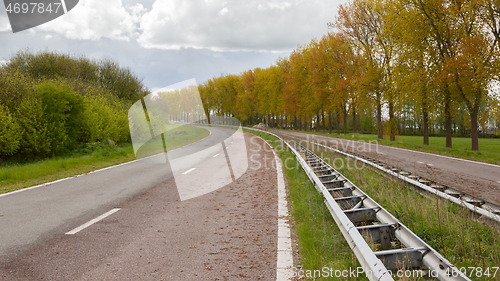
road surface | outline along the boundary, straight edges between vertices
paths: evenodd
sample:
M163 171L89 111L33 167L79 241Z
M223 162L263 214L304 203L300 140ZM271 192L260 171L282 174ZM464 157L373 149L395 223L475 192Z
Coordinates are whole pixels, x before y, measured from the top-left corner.
M262 140L245 133L247 156L238 158L230 151L239 149L227 142L227 154L222 150L215 154L209 149L229 137L234 131L218 128L211 128L211 136L197 143L179 150L169 156L170 163L194 154L199 161L189 160L190 168L179 161L168 170L165 165L158 165L164 155L149 158L41 187L0 197L0 280L225 280L244 279L251 280L276 280L276 262L278 209L276 175L273 154ZM238 163L245 161L248 168L236 181L219 187L221 179L214 176L227 168L227 158L231 159L233 173L237 173ZM195 185L192 189L200 194L184 197L177 185L190 182L189 178L201 179L199 186L208 190L198 192ZM66 233L111 210L117 210L103 219L70 235ZM204 150L210 151L210 155L200 156Z

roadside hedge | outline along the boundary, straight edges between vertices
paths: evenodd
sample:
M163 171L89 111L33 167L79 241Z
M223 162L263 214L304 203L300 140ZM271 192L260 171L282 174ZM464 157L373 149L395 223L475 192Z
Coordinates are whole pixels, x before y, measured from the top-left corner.
M15 119L13 118L8 109L0 104L0 154L6 155L10 155L16 152L20 146L21 134L21 128Z
M14 55L6 65L0 68L0 158L26 161L56 156L83 146L88 143L110 140L116 143L131 141L128 125L128 109L134 102L147 93L141 81L129 69L120 67L117 63L110 60L95 61L82 57L78 57L46 51L38 53L23 51Z

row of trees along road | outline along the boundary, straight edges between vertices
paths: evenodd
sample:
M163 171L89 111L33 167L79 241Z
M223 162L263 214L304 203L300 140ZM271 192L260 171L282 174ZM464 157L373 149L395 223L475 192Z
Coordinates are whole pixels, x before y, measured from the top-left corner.
M0 67L0 159L39 159L60 154L89 144L105 140L117 142L130 141L127 110L133 103L146 93L141 81L129 69L120 67L117 63L109 59L98 61L90 60L84 57L78 57L46 51L38 53L23 51L12 56L6 65Z
M497 85L500 78L499 56L500 38L500 2L495 0L456 1L446 0L354 0L348 4L341 6L334 22L329 23L330 33L292 51L289 57L282 58L269 68L248 70L238 75L227 75L210 79L199 87L207 113L235 116L247 124L253 124L262 120L272 127L303 129L327 129L347 132L350 124L353 131L377 132L379 139L386 133L393 142L398 133L418 133L423 135L423 143L429 145L429 129L445 131L447 147L452 147L452 133L468 134L472 139L472 150L478 150L479 125L483 131L500 124L500 106ZM382 120L388 114L388 121Z

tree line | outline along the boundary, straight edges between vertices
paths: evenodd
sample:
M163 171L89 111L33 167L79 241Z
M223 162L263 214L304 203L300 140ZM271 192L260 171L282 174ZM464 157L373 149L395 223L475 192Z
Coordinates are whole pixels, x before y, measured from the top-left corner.
M310 130L336 130L338 135L343 131L375 133L382 139L385 133L393 142L398 134L418 134L423 136L423 143L428 146L430 133L441 130L446 136L446 147L452 147L452 135L469 135L472 140L472 150L478 150L479 130L486 131L491 127L500 128L500 99L498 93L498 84L500 80L499 54L500 40L500 2L492 0L356 0L340 6L334 21L328 24L330 32L322 37L292 51L289 57L279 59L271 67L248 70L238 75L224 75L210 79L198 87L207 113L239 117L245 125L264 121L271 127L277 127Z
M80 147L85 144L108 140L115 142L130 141L127 109L147 91L139 80L130 69L121 67L115 62L109 59L97 61L86 58L46 51L36 53L21 51L14 55L10 59L0 70L0 159L40 159L61 154Z

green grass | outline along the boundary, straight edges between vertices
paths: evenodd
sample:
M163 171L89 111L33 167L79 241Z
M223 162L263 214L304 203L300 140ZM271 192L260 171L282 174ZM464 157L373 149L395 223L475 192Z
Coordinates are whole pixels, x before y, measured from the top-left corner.
M11 162L5 166L0 166L0 194L47 182L80 174L134 160L136 159L131 143L113 146L97 143L88 145L67 155L58 157L45 159L37 162L17 164ZM209 131L204 129L203 128L181 128L187 133L176 135L174 131L168 133L165 138L168 150L172 150L179 147L195 142L209 135ZM155 153L163 152L163 142L150 144L148 152L154 152L151 148L162 148Z
M85 173L102 168L133 160L135 157L131 144L125 144L116 147L106 146L100 147L91 152L79 152L72 155L45 159L37 162L18 164L12 164L0 167L0 193L3 193L67 177Z
M321 148L314 151L329 163L339 157L346 165L338 167L339 172L348 178L388 211L396 217L416 234L445 257L458 268L465 267L480 267L484 269L489 268L494 271L493 267L500 267L500 225L478 218L476 214L462 207L437 197L425 197L414 191L411 187L392 178L388 178L378 172L368 168L359 170L347 167L355 167L353 161ZM500 269L495 277L486 277L478 278L472 275L471 280L500 280ZM336 160L336 165L342 162Z
M302 269L306 274L308 269L313 275L315 269L320 271L325 267L335 270L355 269L360 266L357 260L336 224L323 201L322 195L318 193L303 170L295 159L294 155L286 148L282 146L280 141L276 138L263 133L244 130L264 138L274 146L283 162L287 161L288 166L284 169L290 194L290 212L293 218L292 225L296 231L300 261L294 260L295 267ZM369 280L363 276L356 278L342 278L342 280ZM320 277L314 279L315 280L336 280ZM293 161L287 160L285 159L293 159ZM317 277L321 275L317 272ZM307 280L313 280L311 277Z
M500 164L500 139L488 138L479 138L479 151L471 151L471 138L466 138L456 137L452 138L452 144L453 148L445 148L445 137L429 137L429 146L423 145L423 137L419 136L397 136L395 142L389 141L385 136L383 140L378 140L377 135L371 134L352 134L342 135L313 132L306 132L304 133L314 134L338 138L349 139L368 142L371 141L376 141L380 144L425 152L471 160L496 164ZM296 131L300 133L305 131Z
M167 151L173 150L175 149L200 140L208 136L210 133L207 129L191 126L180 126L182 127L171 128L164 134L165 144ZM140 158L149 156L164 152L163 140L161 136L157 136L145 144L138 150L137 155Z

